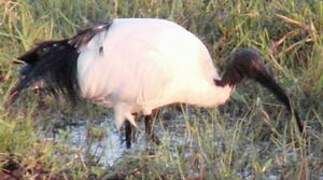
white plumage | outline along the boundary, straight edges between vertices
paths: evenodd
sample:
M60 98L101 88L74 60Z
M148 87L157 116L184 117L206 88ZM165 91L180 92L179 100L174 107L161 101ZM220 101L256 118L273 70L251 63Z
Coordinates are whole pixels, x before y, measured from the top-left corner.
M220 79L207 49L201 41L193 34L182 27L170 21L158 19L115 19L108 30L99 33L87 44L81 47L77 65L78 75L78 79L82 96L106 107L113 107L115 112L115 121L118 129L126 119L136 126L132 113L142 113L146 115L151 114L152 110L165 105L175 103L186 103L201 106L216 106L224 103L229 97L232 89L228 85L224 87L218 87L214 85L214 79Z

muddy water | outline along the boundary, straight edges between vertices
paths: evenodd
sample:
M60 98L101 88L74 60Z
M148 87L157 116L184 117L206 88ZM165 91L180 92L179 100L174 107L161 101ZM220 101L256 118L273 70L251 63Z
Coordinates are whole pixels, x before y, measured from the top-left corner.
M108 167L112 167L118 160L122 158L125 153L137 153L141 151L145 151L152 143L148 141L144 131L144 125L143 121L139 121L138 124L140 129L136 129L133 137L131 149L126 149L124 138L124 131L122 128L119 132L114 125L112 117L109 116L102 119L93 121L87 120L76 121L77 123L66 124L60 120L55 119L51 128L46 127L41 130L39 134L46 139L52 140L60 144L66 144L72 149L77 151L81 150L84 159L88 160L90 157L92 162ZM156 122L154 129L156 134L162 141L164 140L178 145L186 143L187 138L183 137L183 133L179 129L185 130L184 116L176 112L175 119L171 119L172 123L164 122L162 123L158 120L154 121ZM97 131L99 135L93 135L92 131ZM58 127L55 125L55 121L59 124L64 124Z
M99 140L89 140L93 139L89 134L89 127L86 125L75 126L68 128L68 132L70 137L66 143L73 145L75 148L79 148L83 149L85 155L94 156L96 162L105 166L112 166L117 159L121 157L124 151L126 150L125 145L122 141L120 134L117 130L106 121L98 125L103 131L103 137Z
M122 160L125 154L133 154L135 155L147 150L147 149L152 143L147 141L145 134L143 130L144 129L143 122L139 120L138 124L140 129L136 131L134 140L133 140L131 149L127 149L124 140L123 142L124 135L124 131L118 131L113 123L112 117L108 116L90 123L89 120L83 120L80 122L57 128L54 128L55 133L50 133L43 131L39 132L45 138L49 138L60 144L67 144L71 148L82 152L83 159L88 160L90 157L92 162L99 164L105 167L112 167L116 164L118 160ZM189 151L184 153L186 159L193 156L194 146L194 139L187 134L187 130L185 122L185 115L181 112L172 112L171 120L167 121L163 117L155 122L155 132L162 142L169 145L169 149L174 149L179 146L185 146L190 145ZM247 168L236 175L244 179L253 179L254 176L251 170ZM189 118L198 120L202 118L200 116L207 114L205 113L200 113L197 115L193 113L189 112ZM225 143L221 137L215 136L215 140L214 143L221 144ZM99 131L100 136L93 137L93 133L91 132L93 128ZM272 174L267 177L269 179L279 179L277 175ZM174 156L176 156L175 150L174 151ZM218 148L222 148L220 144ZM193 175L196 172L192 172Z
M122 140L122 136L121 132L116 129L113 124L111 119L107 118L99 121L99 123L91 123L83 122L76 124L70 125L68 124L63 127L54 127L50 132L42 130L39 134L45 138L52 140L60 144L68 145L70 149L78 151L81 150L83 158L87 160L91 157L91 161L102 165L107 167L113 165L127 150L124 141ZM93 135L92 131L98 131L99 137Z

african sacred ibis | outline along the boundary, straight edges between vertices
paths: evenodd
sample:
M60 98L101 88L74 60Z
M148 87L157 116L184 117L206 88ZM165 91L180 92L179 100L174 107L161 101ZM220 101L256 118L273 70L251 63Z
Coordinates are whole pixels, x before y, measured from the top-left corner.
M130 138L131 124L136 127L135 114L151 115L152 111L166 105L177 103L185 103L205 107L217 106L225 103L229 98L236 84L245 78L251 78L270 90L287 107L288 111L293 112L289 99L284 91L269 74L258 52L253 49L240 49L233 53L229 64L224 74L221 78L213 64L210 54L204 44L193 34L177 24L166 20L158 19L130 18L128 19L116 19L109 23L98 25L80 32L71 38L55 41L47 41L39 44L33 49L18 58L26 64L22 70L20 80L11 92L11 98L15 99L19 94L21 90L32 86L36 83L41 81L45 82L47 88L54 94L61 93L66 95L73 100L81 97L108 108L113 108L115 115L115 123L118 129L126 122L126 135L127 147L130 147ZM298 120L298 126L302 131L302 123Z

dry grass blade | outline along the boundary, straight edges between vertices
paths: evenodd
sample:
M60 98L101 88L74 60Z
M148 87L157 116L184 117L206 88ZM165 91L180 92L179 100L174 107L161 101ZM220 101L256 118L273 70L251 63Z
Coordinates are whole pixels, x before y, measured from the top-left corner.
M280 46L289 38L291 38L295 36L299 33L298 30L292 30L294 31L290 31L285 34L284 35L284 36L279 39L280 40L274 41L272 42L271 51L273 55L276 55L278 52L279 45Z
M309 26L302 22L298 21L286 16L280 14L276 14L277 17L283 20L288 23L295 25L305 30L310 33L314 30L310 27L312 26Z
M197 179L322 179L323 119L322 103L323 91L323 43L322 39L323 5L322 0L300 1L289 0L271 1L243 1L203 0L186 1L182 0L167 1L163 0L105 1L90 0L74 1L57 0L53 1L9 0L0 0L0 105L0 180L10 154L15 154L14 160L20 167L16 179L27 179L39 177L45 179L98 179L102 178L137 179L182 179L186 178ZM174 20L198 36L209 50L220 75L226 64L229 56L234 49L242 47L252 47L260 50L277 80L286 89L305 124L305 137L295 130L296 124L287 122L290 116L282 111L281 106L275 105L276 101L266 90L259 88L251 82L246 82L233 94L233 98L220 108L201 109L189 106L186 111L177 111L172 108L161 108L161 116L156 118L155 129L162 142L162 146L153 146L155 156L147 156L143 135L138 131L137 141L138 147L124 153L117 143L107 143L105 137L113 137L118 140L119 135L112 124L113 112L87 103L80 103L76 109L71 109L67 103L62 102L57 104L57 99L43 95L41 99L31 91L25 91L23 97L7 108L4 103L11 98L9 92L17 78L19 65L12 63L15 58L22 54L36 42L52 39L61 39L71 37L76 34L77 28L100 22L104 22L117 17L156 17ZM251 107L256 101L253 97L260 97L266 110ZM104 137L92 127L106 129ZM111 154L118 157L111 164L108 158ZM86 152L76 151L87 148ZM51 143L45 145L49 138Z

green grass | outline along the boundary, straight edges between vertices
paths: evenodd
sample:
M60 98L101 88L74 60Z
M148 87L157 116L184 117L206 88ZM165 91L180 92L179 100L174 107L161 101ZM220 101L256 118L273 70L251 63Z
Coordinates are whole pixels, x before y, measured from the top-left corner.
M136 0L130 1L118 0L98 1L92 0L74 1L54 0L56 1L0 0L0 157L0 176L10 169L14 169L17 176L26 179L41 177L47 179L83 179L103 177L125 177L131 179L247 179L266 179L274 176L278 179L316 179L323 176L323 65L323 2L319 0L280 0L270 1L252 0L248 1L218 0ZM159 147L154 147L154 153L143 151L127 154L112 167L106 168L82 158L79 151L70 149L67 144L58 144L40 137L37 132L40 126L45 122L50 124L57 114L63 114L70 119L91 119L105 116L107 110L86 104L79 105L77 110L72 110L63 102L57 103L52 97L40 98L29 92L8 110L4 106L9 90L17 79L17 67L11 63L18 56L32 47L35 43L51 39L59 39L72 36L77 30L94 22L102 22L119 17L156 17L170 19L185 27L201 38L208 48L219 70L223 69L230 52L239 47L254 47L259 49L265 58L266 62L277 78L288 91L294 104L307 126L307 143L297 130L294 122L274 97L261 87L251 82L245 82L239 86L229 102L224 106L219 108L205 109L186 107L179 114L172 108L163 109L161 117L156 121L163 144ZM159 123L165 121L162 116L168 113L173 114L178 120L169 123L173 128L165 127ZM179 144L173 144L177 136L185 140Z

